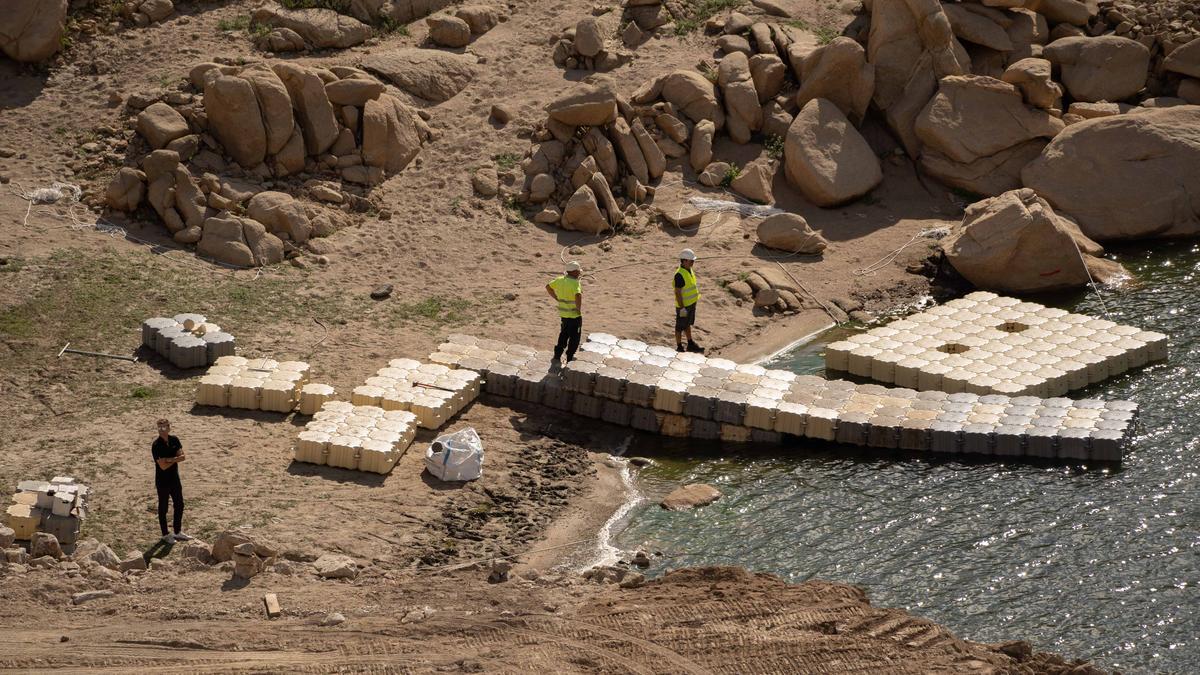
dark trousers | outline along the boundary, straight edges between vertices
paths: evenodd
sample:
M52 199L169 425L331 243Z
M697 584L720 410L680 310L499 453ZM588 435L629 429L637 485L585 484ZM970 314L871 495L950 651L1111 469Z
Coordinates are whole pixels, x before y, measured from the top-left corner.
M554 360L559 360L565 351L568 361L572 361L581 341L582 329L582 317L574 318L560 318L561 323L559 336L554 351Z
M177 479L170 481L156 481L156 486L158 497L158 516L161 532L164 536L168 534L167 521L168 499L174 503L173 516L173 532L178 534L181 530L184 502L181 481Z

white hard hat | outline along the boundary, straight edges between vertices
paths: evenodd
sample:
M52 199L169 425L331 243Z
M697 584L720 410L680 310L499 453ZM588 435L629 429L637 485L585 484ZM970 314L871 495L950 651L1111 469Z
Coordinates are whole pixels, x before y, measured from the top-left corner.
M571 261L566 264L565 271L568 272L572 272L581 271L581 264L577 261Z
M679 254L679 258L682 260L696 261L697 257L693 250L689 248L690 249L685 249Z

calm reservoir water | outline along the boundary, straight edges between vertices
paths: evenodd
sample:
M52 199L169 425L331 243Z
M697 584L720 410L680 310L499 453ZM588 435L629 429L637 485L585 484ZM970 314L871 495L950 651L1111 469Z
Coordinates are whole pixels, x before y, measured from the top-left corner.
M1139 280L1137 284L1104 292L1110 319L1170 334L1170 361L1132 372L1076 395L1134 400L1140 404L1140 427L1122 466L1114 467L952 459L866 453L851 448L811 444L755 450L641 439L631 453L653 456L658 463L639 472L638 487L647 500L633 510L614 544L629 551L646 545L668 555L650 574L674 567L711 564L738 564L796 581L819 577L864 586L875 605L903 607L944 624L963 637L983 642L1028 638L1040 649L1093 660L1100 666L1132 672L1200 673L1200 510L1195 497L1200 484L1200 381L1200 246L1191 243L1162 246L1152 252L1124 249L1116 255ZM691 512L665 512L656 505L658 497L688 481L715 484L726 496L713 505ZM772 365L807 373L822 373L821 345L846 333L832 333L775 360ZM1091 294L1039 299L1067 310L1100 315L1100 302Z

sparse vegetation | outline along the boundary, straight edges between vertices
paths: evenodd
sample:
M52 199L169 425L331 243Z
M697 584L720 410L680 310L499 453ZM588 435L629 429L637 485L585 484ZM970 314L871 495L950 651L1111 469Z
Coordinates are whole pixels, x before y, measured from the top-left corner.
M221 19L217 25L218 30L225 32L242 31L248 31L251 25L251 16L242 14L230 19Z
M142 400L147 400L153 398L158 395L158 391L151 387L141 386L136 386L131 391L130 396L135 399Z
M278 0L283 7L290 9L329 9L341 13L349 13L351 3L350 0Z
M418 301L406 303L399 303L394 306L393 319L399 322L414 322L431 324L435 327L441 325L452 325L461 324L474 314L469 311L475 303L470 300L459 298L447 298L439 296L431 296Z
M694 32L703 26L706 21L715 15L723 11L736 8L742 5L744 0L688 0L687 7L691 10L687 18L676 21L674 31L677 36L682 36Z
M818 44L823 45L828 44L841 35L836 29L825 27L818 27L813 31L817 37Z
M763 144L769 158L774 159L778 159L782 157L784 152L784 138L774 134L770 134Z
M728 186L741 175L741 168L735 163L731 162L724 175L721 185L724 186Z
M495 154L492 159L496 164L497 168L505 170L513 168L520 161L520 157L514 153L508 152Z
M376 33L382 35L395 34L407 37L410 35L408 25L387 16L381 16L376 24Z

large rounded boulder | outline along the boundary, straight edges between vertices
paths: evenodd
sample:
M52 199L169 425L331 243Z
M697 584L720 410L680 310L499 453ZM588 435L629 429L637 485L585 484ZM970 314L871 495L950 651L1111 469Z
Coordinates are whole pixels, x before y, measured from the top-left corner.
M1075 219L1086 235L1099 241L1153 237L1192 236L1200 233L1200 106L1185 105L1093 119L1070 125L1047 146L1040 156L1021 171L1022 181L1057 209Z
M878 158L864 139L835 104L826 99L819 98L809 101L798 113L789 128L784 147L785 170L788 180L817 206L832 207L861 197L877 186L882 180L882 172Z
M1093 256L1103 250L1082 235L1074 223L1056 214L1049 204L1030 189L1023 188L972 204L965 211L963 220L941 244L946 258L956 270L977 287L995 292L1024 293L1058 290L1085 286L1092 277L1102 282L1123 276L1123 270L1119 264Z
M60 49L68 7L68 0L6 0L0 12L0 51L16 61L35 63L50 58Z

